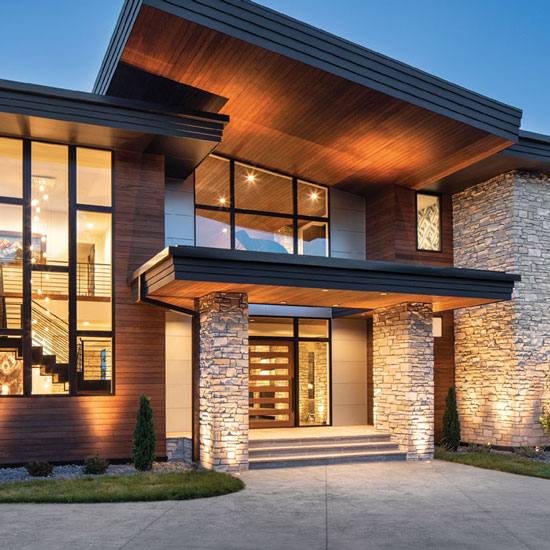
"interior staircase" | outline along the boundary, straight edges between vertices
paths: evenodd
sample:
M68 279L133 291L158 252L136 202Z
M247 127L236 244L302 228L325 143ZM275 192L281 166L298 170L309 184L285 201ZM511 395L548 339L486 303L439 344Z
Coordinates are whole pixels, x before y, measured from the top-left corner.
M406 459L406 453L399 450L398 444L392 442L389 434L381 432L367 431L363 434L346 434L338 435L335 430L334 434L320 435L313 435L314 428L307 428L313 432L311 436L278 438L275 429L272 437L251 438L249 442L249 465L250 469L289 467L297 467L347 463L389 461L402 461Z

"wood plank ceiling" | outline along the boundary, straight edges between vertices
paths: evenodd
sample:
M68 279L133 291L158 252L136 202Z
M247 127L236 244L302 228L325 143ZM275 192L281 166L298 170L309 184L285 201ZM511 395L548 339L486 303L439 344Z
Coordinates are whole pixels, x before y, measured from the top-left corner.
M360 193L383 184L396 184L418 189L509 146L512 142L446 117L273 52L144 5L141 10L126 44L120 61L148 72L228 98L222 111L232 117L217 152L249 162L296 175L304 179Z

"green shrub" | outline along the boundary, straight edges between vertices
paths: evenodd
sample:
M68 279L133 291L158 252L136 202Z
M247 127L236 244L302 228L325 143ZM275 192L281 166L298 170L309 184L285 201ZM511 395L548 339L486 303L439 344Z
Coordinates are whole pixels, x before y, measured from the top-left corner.
M35 477L47 477L52 475L53 470L53 466L49 462L41 461L30 461L25 467L29 475Z
M104 474L107 470L109 464L107 460L100 458L98 454L87 457L84 464L83 471L84 474L95 475L99 475Z
M446 407L443 419L443 435L441 443L444 448L449 451L456 451L459 447L461 435L460 430L460 423L458 413L456 397L456 391L454 387L450 387L446 399Z
M140 397L139 407L134 435L133 448L133 461L135 468L141 471L147 471L152 468L155 457L156 445L156 438L153 417L153 412L149 398L143 394Z
M539 419L539 421L549 438L550 436L550 408L546 408L543 413Z

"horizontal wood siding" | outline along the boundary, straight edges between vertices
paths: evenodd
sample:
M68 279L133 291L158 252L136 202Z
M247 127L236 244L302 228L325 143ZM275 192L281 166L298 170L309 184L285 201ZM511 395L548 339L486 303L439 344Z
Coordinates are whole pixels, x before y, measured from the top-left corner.
M437 315L442 317L442 337L434 338L434 376L435 420L435 441L437 442L441 439L442 433L442 422L445 409L445 401L449 388L455 384L454 336L454 313L451 311Z
M151 399L155 417L158 456L166 456L165 437L164 310L152 306L133 303L126 280L128 275L164 247L164 164L163 157L136 153L116 153L115 158L115 247L115 359L116 395L71 397L59 396L39 396L24 398L0 398L0 464L25 462L36 458L54 461L78 460L96 452L107 458L127 458L131 456L133 435L139 395L145 392Z
M367 260L378 260L441 266L446 267L453 266L452 200L450 195L441 195L442 215L442 252L417 251L416 246L416 209L415 205L416 197L414 190L399 186L391 186L380 191L367 199L367 210L366 225L367 229L366 254Z

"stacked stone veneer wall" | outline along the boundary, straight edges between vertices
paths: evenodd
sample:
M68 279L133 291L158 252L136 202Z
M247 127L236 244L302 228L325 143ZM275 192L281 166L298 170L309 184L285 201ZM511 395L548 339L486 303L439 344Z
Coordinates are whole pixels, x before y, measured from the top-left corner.
M299 391L300 401L299 405L300 425L313 424L327 424L329 403L328 396L328 344L324 342L299 342ZM313 379L313 399L309 399L309 371L310 361L314 362L313 363L314 374Z
M454 195L453 200L454 222L454 262L456 267L496 270L520 274L523 280L516 284L512 301L464 309L455 311L455 347L457 396L463 441L504 446L538 445L549 444L537 420L547 398L544 374L549 370L550 348L550 179L546 176L512 171Z
M200 315L199 356L199 388L200 462L204 467L221 471L242 471L248 469L248 388L249 376L248 353L248 307L246 294L214 292L198 300L198 310Z
M434 372L432 318L432 304L416 303L403 303L398 305L376 309L373 314L373 376L374 398L374 423L376 428L390 432L393 438L407 454L407 459L432 458L434 449Z

